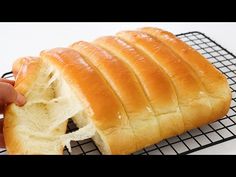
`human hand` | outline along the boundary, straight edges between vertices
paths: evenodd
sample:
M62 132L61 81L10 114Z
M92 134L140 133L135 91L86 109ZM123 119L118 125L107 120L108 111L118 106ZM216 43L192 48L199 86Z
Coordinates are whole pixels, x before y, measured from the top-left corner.
M14 81L0 78L0 114L2 114L4 110L5 106L11 103L14 103L19 106L23 106L24 105L26 101L25 97L16 91L13 86L14 86ZM3 134L3 119L0 119L0 148L5 146Z

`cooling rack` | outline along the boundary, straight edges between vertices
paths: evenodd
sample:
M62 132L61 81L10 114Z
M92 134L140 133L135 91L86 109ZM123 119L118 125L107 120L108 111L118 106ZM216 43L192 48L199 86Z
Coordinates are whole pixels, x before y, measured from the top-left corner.
M226 116L219 120L210 124L192 130L185 133L181 135L164 140L157 144L155 144L140 151L133 153L135 155L162 155L183 154L187 154L212 146L236 138L236 56L204 34L200 32L196 31L192 31L192 32L177 34L177 37L190 45L197 50L203 55L216 67L223 73L225 74L228 80L232 93L232 100L229 112ZM97 155L101 154L97 147L91 139L88 139L83 141L78 141L71 142L72 152L69 152L67 148L64 149L64 155ZM71 120L68 124L67 132L71 132L76 130L77 128ZM1 77L5 78L9 78L13 77L12 72L8 72ZM0 149L0 154L6 154L6 149Z

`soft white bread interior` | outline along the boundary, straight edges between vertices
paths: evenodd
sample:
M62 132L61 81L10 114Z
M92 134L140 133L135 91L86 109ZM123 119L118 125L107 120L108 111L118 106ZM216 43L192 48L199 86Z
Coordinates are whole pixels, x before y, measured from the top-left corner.
M60 77L60 73L53 68L52 65L48 65L40 59L38 59L27 64L27 70L21 72L29 72L31 79L18 78L17 84L19 84L19 80L21 79L20 87L16 86L16 90L24 94L27 99L27 103L23 107L19 107L14 104L10 105L5 112L5 116L6 118L4 124L4 132L7 150L9 154L63 154L64 145L66 145L70 148L68 144L71 140L80 140L90 138L95 134L94 130L91 126L87 126L85 130L81 129L80 131L75 132L65 135L68 119L81 112L83 108L81 104L64 79ZM23 85L27 86L24 91ZM76 134L76 138L73 136Z
M16 90L26 96L27 102L22 108L12 104L7 107L5 112L4 133L8 154L62 154L66 145L70 150L70 141L92 138L103 154L129 154L162 140L219 119L228 112L231 100L231 92L225 76L216 69L202 56L196 51L170 33L154 28L143 28L137 31L123 31L114 36L110 36L99 38L92 43L80 41L75 43L68 48L58 48L41 52L40 58L27 58L16 61L13 70L16 76ZM70 117L80 129L66 135L66 127Z

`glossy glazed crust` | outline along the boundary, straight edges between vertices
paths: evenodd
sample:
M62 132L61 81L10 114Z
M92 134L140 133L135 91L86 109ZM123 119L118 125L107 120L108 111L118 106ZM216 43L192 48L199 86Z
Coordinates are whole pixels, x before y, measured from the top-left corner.
M102 37L95 40L95 43L110 52L110 53L126 63L131 67L138 78L146 94L147 98L155 112L157 118L160 125L160 134L161 138L165 138L173 136L177 134L181 134L184 130L184 124L183 126L182 116L179 110L177 99L174 88L172 85L170 80L163 70L152 60L150 58L143 55L133 47L128 44L122 40L116 37L110 36Z
M21 58L16 60L13 65L13 71L15 79L15 89L19 92L23 94L25 94L29 88L32 83L33 85L33 81L36 79L38 70L40 69L41 61L40 62L39 58L33 57L24 57L26 58Z
M146 33L159 40L169 47L173 51L182 58L182 60L186 62L195 72L200 81L204 87L206 92L209 96L212 107L212 114L211 121L214 121L223 116L228 112L230 105L231 96L231 92L228 85L226 77L210 63L207 59L194 49L190 46L176 37L175 35L171 33L158 28L147 27L139 30Z
M157 65L163 69L163 70L168 76L174 86L177 97L178 104L180 108L182 114L185 130L189 130L197 127L207 123L211 121L212 111L212 107L210 103L209 97L204 88L198 77L195 73L193 69L179 56L174 53L170 48L160 41L143 32L125 31L117 34L118 37L124 40L128 43L133 46L142 53L154 61Z
M117 96L117 98L122 104L127 115L129 120L130 126L134 135L133 136L134 143L137 145L136 150L152 144L156 142L161 139L160 134L159 122L156 119L154 111L151 106L140 84L138 79L129 66L121 60L113 56L103 49L93 44L81 41L80 42L74 43L71 47L76 50L85 58L90 62L90 64L96 67L100 74L107 82L108 84Z
M33 62L38 59L40 58L36 57L32 57L28 56L30 57L22 57L15 60L12 66L12 71L15 78L17 77L18 73L24 74L25 73L27 72L25 71L21 72L19 71L23 68L20 67L26 67L30 64L29 63Z
M106 145L107 143L111 152L108 153L117 154L125 154L130 152L135 151L136 147L133 140L133 135L132 130L129 124L127 116L122 105L119 101L114 92L108 85L103 77L99 74L97 70L84 59L81 56L78 52L72 49L64 48L57 48L49 51L45 51L41 53L41 57L45 60L49 61L52 64L62 73L66 81L67 81L77 94L80 100L82 100L84 104L87 109L87 113L96 127Z

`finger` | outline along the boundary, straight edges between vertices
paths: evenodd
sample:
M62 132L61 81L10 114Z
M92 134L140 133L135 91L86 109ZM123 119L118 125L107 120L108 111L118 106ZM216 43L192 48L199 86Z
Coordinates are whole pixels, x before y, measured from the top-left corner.
M14 88L11 84L2 82L0 82L0 100L3 105L8 104L14 102L15 102L16 98L17 98L17 94Z
M26 100L24 96L16 92L16 91L12 85L8 83L0 83L0 103L3 105L7 104L14 103L19 106L23 106L25 104Z
M0 148L5 148L5 143L3 134L0 134Z
M7 83L8 83L14 86L15 82L15 81L2 78L0 78L0 82Z

